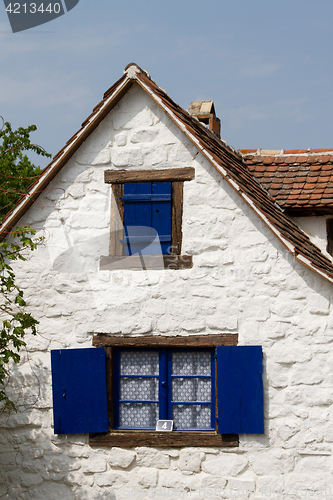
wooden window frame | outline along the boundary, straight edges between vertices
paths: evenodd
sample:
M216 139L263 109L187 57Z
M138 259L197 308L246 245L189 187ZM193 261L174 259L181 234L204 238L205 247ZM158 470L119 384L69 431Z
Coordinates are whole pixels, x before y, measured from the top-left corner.
M218 334L195 336L151 336L129 337L110 336L103 334L96 334L93 338L93 346L105 348L106 354L107 391L109 432L104 434L90 434L89 441L90 446L113 446L126 447L143 446L166 447L199 446L237 447L239 444L238 435L224 435L218 433L217 422L215 431L183 431L161 432L146 430L118 430L113 428L113 400L112 393L113 389L112 368L113 349L126 347L135 348L191 348L200 349L215 348L221 345L235 346L238 342L238 334ZM216 403L215 410L217 419L217 390L216 361L215 364L215 383Z
M333 255L333 220L332 218L328 218L326 221L327 239L327 251L332 257Z
M189 181L195 178L195 169L192 167L186 167L180 168L156 170L123 170L117 171L109 170L105 171L105 183L111 184L112 188L113 199L117 205L117 210L114 209L113 202L111 204L110 244L108 256L102 256L100 260L100 270L128 269L134 270L157 269L182 269L193 268L192 255L181 255L182 239L183 190L183 185L184 181ZM124 206L120 198L122 198L124 193L124 183L129 182L171 182L171 252L167 255L162 255L162 260L160 255L143 256L125 256L123 253L123 246L121 242L123 236L124 214Z

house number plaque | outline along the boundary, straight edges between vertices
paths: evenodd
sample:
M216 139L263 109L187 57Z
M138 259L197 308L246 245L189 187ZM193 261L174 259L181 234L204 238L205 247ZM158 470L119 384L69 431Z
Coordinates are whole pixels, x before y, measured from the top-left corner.
M173 420L158 420L156 426L156 431L169 432L173 430Z

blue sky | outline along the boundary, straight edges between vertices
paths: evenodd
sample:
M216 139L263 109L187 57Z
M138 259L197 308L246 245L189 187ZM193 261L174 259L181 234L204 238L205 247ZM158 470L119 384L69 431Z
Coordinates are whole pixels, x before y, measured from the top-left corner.
M54 155L76 131L109 86L121 76L124 68L130 62L135 62L148 71L156 82L178 103L186 109L195 99L214 99L216 111L222 122L222 138L235 148L293 149L298 148L333 148L333 60L332 0L192 0L124 0L117 2L110 0L80 0L79 4L66 15L37 28L15 34L11 32L4 6L0 3L0 114L15 127L36 124L39 130L32 135L33 140Z

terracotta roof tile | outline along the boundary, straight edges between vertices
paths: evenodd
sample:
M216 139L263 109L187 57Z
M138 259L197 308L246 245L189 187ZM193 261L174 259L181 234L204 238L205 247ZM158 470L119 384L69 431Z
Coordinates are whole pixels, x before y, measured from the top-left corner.
M276 157L274 163L278 164L279 163L285 163L285 159L281 157L280 159L280 157Z
M324 155L319 157L319 162L321 163L325 163L330 161L330 156L328 155Z
M292 176L290 177L286 177L284 180L284 184L290 184L290 187L294 182L294 177ZM265 183L263 182L262 182L263 184Z
M285 162L288 164L294 164L295 162L295 157L291 156L287 156L289 157L286 157Z
M318 163L318 157L313 157L309 156L307 162L310 163Z
M333 156L332 149L329 150L292 150L273 156L269 154L269 166L265 166L265 156L256 156L262 160L252 164L251 172L258 180L269 192L274 200L283 208L289 208L295 215L298 209L303 213L305 209L313 210L314 204L319 211L327 213L327 210L333 206L332 192L333 184ZM299 189L301 189L301 193L306 195L304 197L300 194ZM286 189L289 196L285 197ZM247 161L246 154L243 158ZM304 202L308 199L308 205ZM310 203L312 199L316 203ZM280 184L280 190L277 188Z
M306 163L307 161L307 157L305 156L299 156L296 158L296 162L299 163Z
M299 189L303 188L303 187L305 183L303 182L304 183L300 182L300 183L298 182L296 183L294 183L293 186L293 190L296 189L296 190Z

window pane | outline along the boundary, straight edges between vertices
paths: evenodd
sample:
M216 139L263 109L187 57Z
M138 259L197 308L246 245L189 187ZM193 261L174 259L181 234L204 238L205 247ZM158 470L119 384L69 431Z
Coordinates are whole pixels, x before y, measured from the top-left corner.
M120 400L158 400L158 378L120 378Z
M204 375L211 376L211 352L178 352L172 354L172 375Z
M172 401L183 402L211 402L211 379L190 378L190 379L176 378L172 380Z
M211 405L174 405L172 412L172 418L174 421L174 428L211 428Z
M156 403L149 404L141 403L120 403L119 414L119 423L120 427L143 428L155 428L158 419L159 405Z
M156 351L124 351L120 353L120 375L159 375L159 353Z

